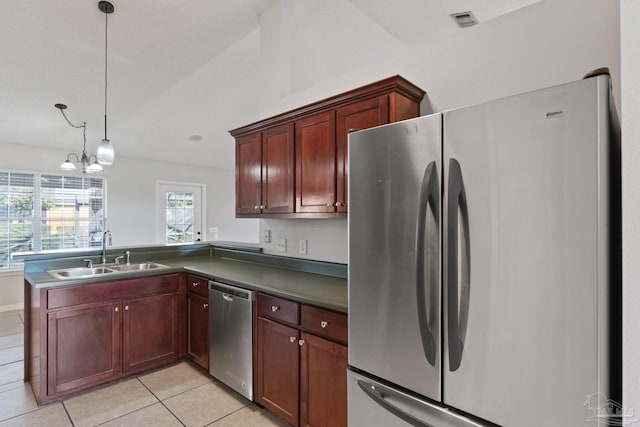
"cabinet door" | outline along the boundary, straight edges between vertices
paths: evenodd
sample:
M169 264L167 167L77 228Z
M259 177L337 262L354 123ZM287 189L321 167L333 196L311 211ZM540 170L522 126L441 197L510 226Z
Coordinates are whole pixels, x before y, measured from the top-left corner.
M209 308L207 299L190 292L187 295L187 352L190 358L196 363L208 371L209 365L209 355L208 318Z
M315 336L310 334L302 333L301 360L301 411L300 426L318 427L325 426L339 427L347 425L347 347Z
M262 213L293 213L293 200L294 196L293 185L294 179L293 175L294 165L293 124L287 124L266 130L263 134L262 182Z
M120 331L121 307L119 303L108 303L88 307L51 312L47 314L48 329L47 356L47 394L52 394L72 391L101 383L119 375L120 371L121 337Z
M343 107L337 110L336 140L337 144L337 196L336 201L338 212L347 212L347 204L348 200L347 187L348 165L348 133L351 131L357 131L389 123L388 95L383 95L376 98L366 100Z
M262 145L261 133L260 132L238 138L236 142L236 214L255 214L260 212L262 185Z
M335 111L315 115L295 122L296 132L296 212L336 212L336 150L335 127Z
M261 404L293 425L298 427L299 407L299 332L295 329L258 316L258 333L257 342L258 346L257 365L257 392L256 401Z
M170 293L127 300L123 301L123 371L127 373L141 370L167 363L179 357L180 346L179 337L179 327L185 324L179 321L179 293Z

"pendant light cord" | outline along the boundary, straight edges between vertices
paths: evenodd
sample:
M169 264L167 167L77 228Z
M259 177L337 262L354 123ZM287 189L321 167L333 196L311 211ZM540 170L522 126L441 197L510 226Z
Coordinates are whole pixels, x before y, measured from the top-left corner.
M108 71L107 62L108 40L108 13L105 13L105 72L104 95L105 98L104 109L105 135L103 139L108 140L107 135L107 93Z

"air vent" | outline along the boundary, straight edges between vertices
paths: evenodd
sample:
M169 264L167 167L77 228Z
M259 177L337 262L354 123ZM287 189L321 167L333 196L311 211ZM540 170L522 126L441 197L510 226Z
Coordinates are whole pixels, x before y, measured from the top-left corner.
M463 28L472 26L477 24L478 22L474 16L470 11L465 12L455 13L450 15L459 26Z

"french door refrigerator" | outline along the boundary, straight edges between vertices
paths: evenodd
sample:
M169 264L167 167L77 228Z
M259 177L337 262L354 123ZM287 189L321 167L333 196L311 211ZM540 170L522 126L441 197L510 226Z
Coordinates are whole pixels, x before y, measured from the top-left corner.
M620 397L619 337L620 263L619 136L608 75L589 79L358 132L349 136L349 347L348 404L350 426L555 426L612 425L598 404L613 408Z

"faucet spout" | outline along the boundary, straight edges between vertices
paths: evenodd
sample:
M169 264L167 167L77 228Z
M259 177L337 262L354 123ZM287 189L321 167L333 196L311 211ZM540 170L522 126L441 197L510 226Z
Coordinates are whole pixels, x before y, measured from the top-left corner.
M106 230L103 232L102 245L102 253L101 260L102 264L106 264L106 252L107 240L107 236L108 234L109 242L109 246L112 246L112 236L110 230Z

